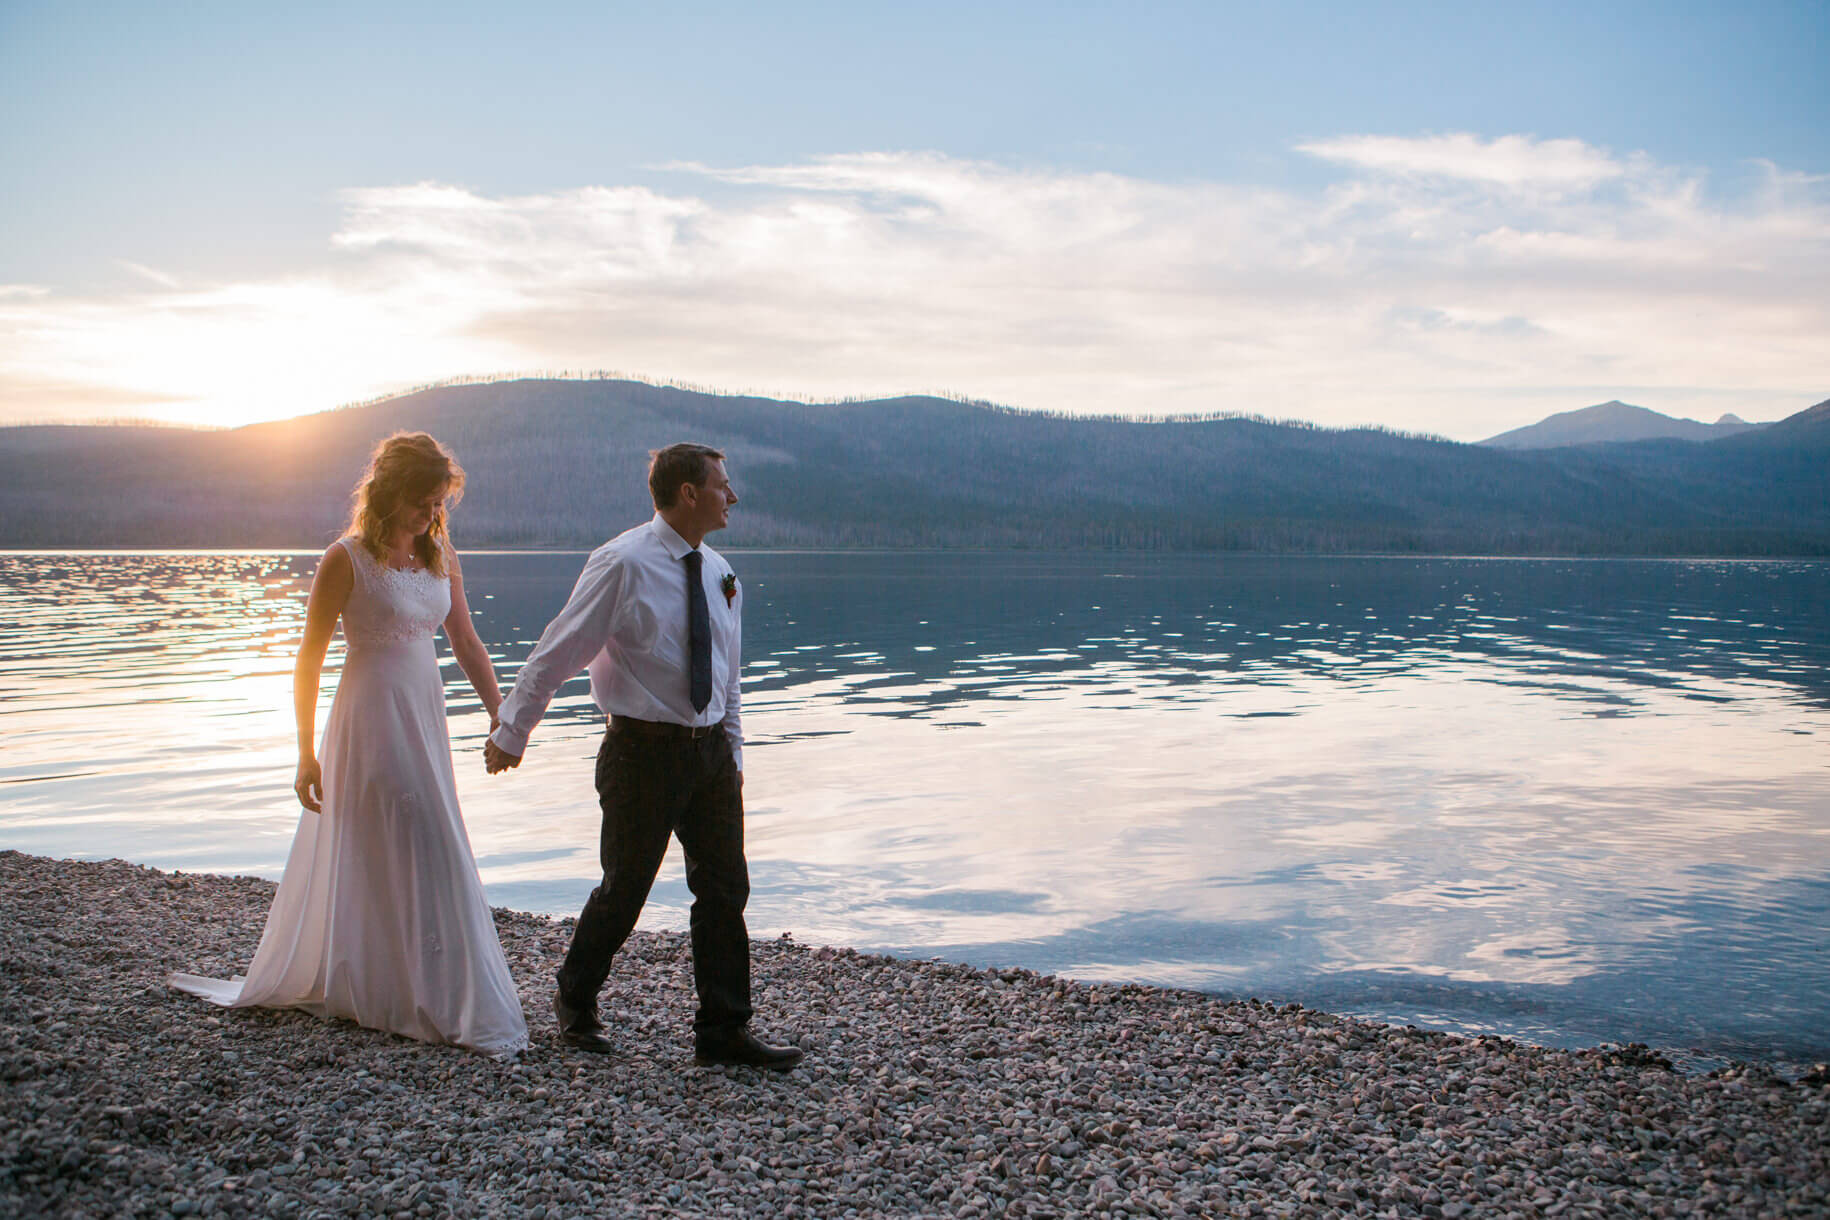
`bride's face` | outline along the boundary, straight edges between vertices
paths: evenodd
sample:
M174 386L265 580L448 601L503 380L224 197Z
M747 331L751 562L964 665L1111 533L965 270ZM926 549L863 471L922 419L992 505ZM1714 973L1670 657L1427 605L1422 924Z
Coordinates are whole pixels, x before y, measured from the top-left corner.
M449 489L441 487L432 494L416 501L411 501L404 505L397 519L402 528L413 537L422 536L429 531L436 516L442 511Z

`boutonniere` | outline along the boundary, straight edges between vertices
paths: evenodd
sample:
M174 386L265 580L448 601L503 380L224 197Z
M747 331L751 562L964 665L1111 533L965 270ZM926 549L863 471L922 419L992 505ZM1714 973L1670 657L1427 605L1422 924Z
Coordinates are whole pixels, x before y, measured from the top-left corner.
M738 588L737 579L733 573L727 573L722 579L720 587L729 607L733 602Z

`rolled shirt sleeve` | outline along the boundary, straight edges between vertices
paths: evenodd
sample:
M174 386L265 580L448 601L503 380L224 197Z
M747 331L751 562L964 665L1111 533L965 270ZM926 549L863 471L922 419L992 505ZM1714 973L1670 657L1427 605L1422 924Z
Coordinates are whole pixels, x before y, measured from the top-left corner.
M499 725L489 738L506 753L519 756L525 753L528 739L560 687L583 669L605 646L615 629L627 572L618 555L604 548L592 555L561 612L551 621L525 663L498 712Z

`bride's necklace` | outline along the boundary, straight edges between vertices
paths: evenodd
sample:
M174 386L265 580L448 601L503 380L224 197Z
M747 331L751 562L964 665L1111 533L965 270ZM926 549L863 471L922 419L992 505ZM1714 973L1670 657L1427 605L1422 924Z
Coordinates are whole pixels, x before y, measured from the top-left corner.
M404 550L391 545L387 549L386 565L395 572L415 572L421 570L424 565L420 563L416 548L411 539Z

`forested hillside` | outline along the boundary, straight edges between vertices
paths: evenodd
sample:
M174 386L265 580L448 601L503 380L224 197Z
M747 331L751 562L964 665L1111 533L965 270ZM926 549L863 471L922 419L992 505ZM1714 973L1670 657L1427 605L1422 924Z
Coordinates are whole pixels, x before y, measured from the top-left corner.
M442 387L359 407L224 432L118 427L0 428L0 546L322 546L339 531L351 485L373 441L399 428L428 429L454 448L471 477L455 530L465 546L586 547L649 515L643 476L649 449L683 438L724 447L742 500L720 545L1281 550L1541 554L1830 554L1830 403L1760 430L1707 442L1661 441L1518 452L1366 429L1332 430L1238 418L1164 422L1073 419L925 398L820 405L708 394L635 382L553 380Z

